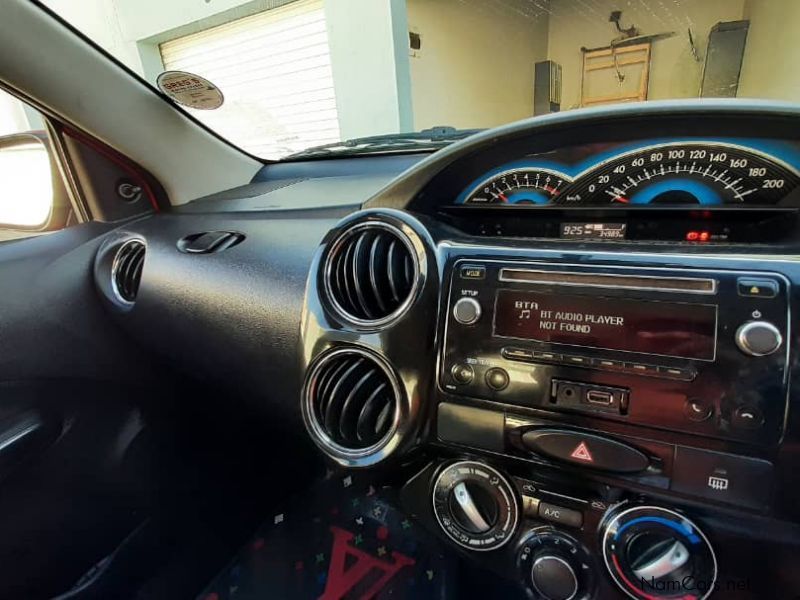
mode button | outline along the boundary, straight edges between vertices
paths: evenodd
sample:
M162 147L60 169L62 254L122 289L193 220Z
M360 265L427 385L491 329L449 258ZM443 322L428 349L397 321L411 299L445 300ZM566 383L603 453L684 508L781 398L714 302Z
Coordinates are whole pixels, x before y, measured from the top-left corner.
M485 278L486 271L484 266L480 265L463 265L460 269L460 277L463 279L477 280L481 280Z

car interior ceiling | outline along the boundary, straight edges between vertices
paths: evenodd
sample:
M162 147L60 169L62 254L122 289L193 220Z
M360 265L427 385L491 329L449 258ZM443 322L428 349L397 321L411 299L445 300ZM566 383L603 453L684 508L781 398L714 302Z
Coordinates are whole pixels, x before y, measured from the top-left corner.
M800 593L800 443L797 291L800 287L800 106L783 103L727 100L650 102L554 113L475 133L436 150L261 162L212 133L38 3L12 0L0 7L0 87L42 112L46 130L39 134L57 171L54 207L48 226L0 244L0 598L67 599L448 598L613 599L797 598ZM51 50L48 66L31 67L37 39Z

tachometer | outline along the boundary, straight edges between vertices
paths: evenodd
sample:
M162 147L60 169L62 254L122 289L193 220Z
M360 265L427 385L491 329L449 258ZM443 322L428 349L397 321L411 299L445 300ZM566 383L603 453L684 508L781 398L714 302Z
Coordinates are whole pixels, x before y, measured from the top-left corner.
M709 206L729 204L754 206L775 205L800 183L800 178L795 170L773 158L735 145L707 143L675 143L650 147L619 155L582 174L571 188L557 200L557 204L586 206L607 205L658 205L667 206L698 205Z
M552 203L559 197L570 181L565 175L551 170L539 168L526 168L506 171L490 177L482 181L474 187L464 200L464 204L534 204L539 205Z

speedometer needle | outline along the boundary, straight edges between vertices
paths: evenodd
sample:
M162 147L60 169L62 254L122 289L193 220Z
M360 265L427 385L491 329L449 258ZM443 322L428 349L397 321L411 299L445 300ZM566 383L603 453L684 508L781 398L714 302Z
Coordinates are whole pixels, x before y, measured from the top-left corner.
M500 197L502 201L507 203L508 202L508 198L501 192L498 192L498 196Z
M630 200L622 196L615 196L613 199L616 201L623 203L627 203L626 204L630 202Z

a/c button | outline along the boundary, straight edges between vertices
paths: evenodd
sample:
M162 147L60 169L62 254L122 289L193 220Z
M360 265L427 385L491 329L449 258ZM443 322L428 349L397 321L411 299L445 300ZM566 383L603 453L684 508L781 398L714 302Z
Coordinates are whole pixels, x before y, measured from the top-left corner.
M540 502L538 508L538 514L543 519L555 523L571 527L581 527L583 522L583 514L579 511L559 506L544 502Z

